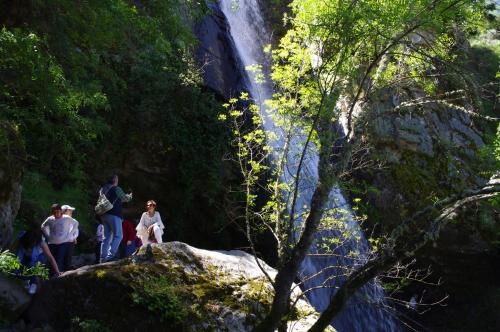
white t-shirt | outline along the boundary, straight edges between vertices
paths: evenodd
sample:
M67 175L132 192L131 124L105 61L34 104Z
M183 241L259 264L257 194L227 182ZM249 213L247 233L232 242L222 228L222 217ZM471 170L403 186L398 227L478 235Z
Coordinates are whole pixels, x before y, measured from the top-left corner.
M41 228L47 236L47 242L50 244L60 244L68 242L73 242L78 236L78 222L69 216L63 215L62 217L57 219L53 216L48 217L42 224Z
M158 211L155 211L154 215L151 218L148 213L149 212L144 212L141 217L139 223L136 228L137 232L137 235L142 238L144 237L148 238L148 233L147 231L148 227L156 223L160 228L162 232L160 233L163 234L163 229L165 228L160 215Z

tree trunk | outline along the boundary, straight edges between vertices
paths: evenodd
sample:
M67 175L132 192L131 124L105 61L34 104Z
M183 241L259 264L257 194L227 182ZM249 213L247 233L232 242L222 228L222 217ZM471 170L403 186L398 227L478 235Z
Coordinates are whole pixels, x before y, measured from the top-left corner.
M368 263L359 270L354 273L336 292L328 307L320 316L320 317L312 327L307 331L312 332L322 332L330 325L334 317L338 315L345 306L348 300L358 289L378 275L378 274L392 266L397 260L391 256L380 256Z
M275 331L278 327L282 318L286 313L289 304L289 300L291 292L291 287L298 273L299 268L309 249L314 239L314 235L317 229L323 213L322 209L325 203L328 198L331 187L328 182L319 182L313 195L310 213L305 222L305 228L298 243L294 248L288 260L279 271L275 279L275 294L270 312L262 322L255 327L254 332Z
M417 236L417 240L411 243L407 243L407 236L411 229L407 227L401 226L397 237L392 240L399 240L395 248L389 247L380 252L380 254L354 272L338 290L325 311L321 314L319 319L309 330L309 332L320 332L324 330L341 311L350 297L361 287L382 272L385 271L398 261L404 259L414 256L415 252L431 240L437 238L441 229L451 220L455 211L469 203L497 196L500 189L500 180L493 178L485 187L478 189L465 192L445 199L421 210L416 213L402 225L411 223L423 218L427 214L432 213L435 209L439 209L439 214L426 223ZM432 216L428 216L428 220Z

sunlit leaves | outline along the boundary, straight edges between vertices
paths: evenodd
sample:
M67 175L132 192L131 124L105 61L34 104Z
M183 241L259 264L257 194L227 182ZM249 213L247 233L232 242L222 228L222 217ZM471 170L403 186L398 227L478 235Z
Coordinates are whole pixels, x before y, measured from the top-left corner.
M16 255L12 253L7 250L0 252L0 273L4 273L11 274L19 276L36 276L40 277L44 279L48 279L48 270L46 266L39 262L37 262L34 266L30 267L26 267L22 265Z

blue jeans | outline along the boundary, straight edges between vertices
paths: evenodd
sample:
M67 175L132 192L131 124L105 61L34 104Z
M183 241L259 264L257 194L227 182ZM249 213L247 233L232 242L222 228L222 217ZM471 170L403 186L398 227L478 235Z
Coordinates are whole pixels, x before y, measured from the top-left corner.
M114 258L116 255L118 248L123 236L122 229L122 219L116 216L108 214L103 214L101 218L104 228L104 239L101 246L101 260L104 260Z
M136 241L131 241L133 242L129 245L125 244L126 245L120 245L119 251L120 253L120 257L123 258L131 256L136 250L137 248Z

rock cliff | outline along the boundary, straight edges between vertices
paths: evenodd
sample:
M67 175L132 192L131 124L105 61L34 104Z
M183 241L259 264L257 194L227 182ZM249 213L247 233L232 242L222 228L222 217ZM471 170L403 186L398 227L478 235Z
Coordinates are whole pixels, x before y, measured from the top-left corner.
M12 237L12 223L18 211L21 197L21 187L20 183L26 158L24 148L16 130L9 122L0 121L0 249L9 245Z

